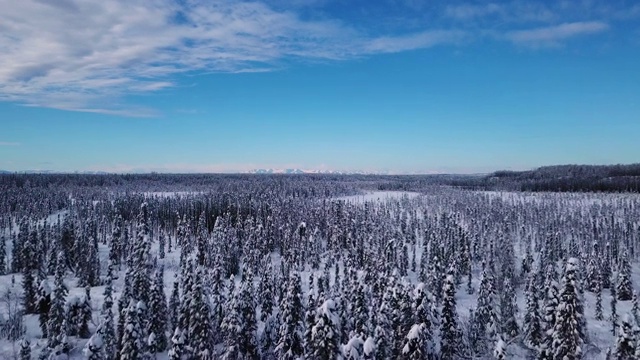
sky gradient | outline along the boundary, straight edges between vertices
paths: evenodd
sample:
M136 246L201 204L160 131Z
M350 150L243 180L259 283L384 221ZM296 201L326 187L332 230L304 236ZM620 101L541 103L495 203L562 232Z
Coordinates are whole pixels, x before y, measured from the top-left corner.
M14 171L30 170L136 172L242 172L258 168L282 168L403 173L474 173L505 169L526 169L549 164L596 164L640 162L640 4L632 1L517 1L476 2L399 0L365 1L301 0L235 1L155 0L135 1L61 0L54 2L0 0L0 43L0 169Z

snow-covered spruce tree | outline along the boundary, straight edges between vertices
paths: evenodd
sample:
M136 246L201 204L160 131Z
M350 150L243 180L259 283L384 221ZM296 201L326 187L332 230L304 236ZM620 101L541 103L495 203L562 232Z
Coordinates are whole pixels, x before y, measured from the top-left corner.
M316 301L314 298L313 293L311 290L308 295L307 304L304 323L305 327L304 338L304 348L305 358L312 359L312 331L315 324L316 306Z
M611 311L610 319L612 326L612 333L615 337L617 333L618 323L617 304L616 287L611 285L610 289L611 297L611 301L610 305Z
M253 277L249 271L245 280L240 284L240 288L238 293L239 299L238 304L238 313L240 316L240 327L238 335L240 342L239 352L242 357L249 359L254 359L258 358L257 323L255 310L256 306L254 299Z
M171 346L168 352L168 358L171 360L184 360L188 358L186 348L184 332L177 326L171 339Z
M629 252L625 251L622 256L622 257L617 278L616 291L618 300L623 301L627 301L632 299L633 293L633 288L631 280L631 265L628 253Z
M38 290L38 306L39 322L43 338L48 338L48 326L49 314L51 306L51 289L47 280L41 280Z
M85 295L82 299L82 301L80 304L80 312L79 321L77 325L78 331L78 337L84 339L88 339L91 335L89 328L89 324L92 319L92 312L90 292L91 287L87 286L85 289Z
M103 293L104 297L101 312L101 323L98 331L102 338L105 360L113 360L117 351L117 342L114 325L113 306L113 264L109 263L107 271L105 288Z
M258 287L260 308L261 310L261 316L260 320L265 322L268 317L273 313L274 302L273 285L271 277L272 277L273 269L271 263L270 258L268 258L263 262L267 262L266 270L261 273L261 275Z
M453 275L447 275L443 285L442 310L440 327L441 341L440 353L443 359L453 359L458 351L457 345L459 342L460 333L458 327L458 322L456 306L455 289L454 279Z
M86 344L83 350L83 353L87 360L106 360L108 356L112 356L105 353L104 347L104 343L100 332L96 332L89 340Z
M414 290L414 320L415 324L424 324L423 334L427 340L427 346L425 349L427 355L435 355L435 343L433 339L434 330L438 324L436 315L437 309L435 306L435 300L430 292L427 291L425 283L419 283Z
M322 360L328 360L341 359L342 355L339 346L338 338L339 319L336 313L335 302L330 299L325 301L321 307L317 309L315 324L312 330L312 345L313 359Z
M189 297L184 301L189 303L190 311L189 321L190 320L188 341L196 358L206 360L215 358L212 352L213 346L213 336L210 321L210 310L207 298L203 290L201 281L204 271L200 266L193 281L192 290Z
M570 258L567 262L562 282L562 288L556 312L556 321L553 330L552 350L555 359L580 359L582 355L582 348L585 341L584 335L585 329L580 330L584 323L582 306L578 291L576 278L577 264L578 259Z
M6 239L4 235L0 235L0 275L5 275L7 272L7 266L6 259L7 255L6 250Z
M506 353L507 345L500 335L496 342L493 354L495 359L499 360L503 360L506 359Z
M227 302L225 306L225 314L221 326L222 333L224 334L224 347L222 359L229 360L236 360L239 356L240 341L239 336L241 325L241 319L239 311L239 293L231 288L229 290ZM235 283L232 275L229 281L231 286Z
M364 359L364 342L360 336L354 335L342 348L342 353L345 360L359 360Z
M537 350L542 340L542 332L540 311L538 297L538 292L535 286L535 278L531 275L526 294L526 311L523 323L523 341L525 345L532 349Z
M595 319L599 321L603 320L602 297L602 292L603 288L602 283L601 274L597 274L598 278L596 279L595 286L595 290L594 290L596 298L595 309Z
M24 338L19 343L20 348L19 357L20 360L31 360L31 345L28 339Z
M176 280L174 280L171 294L168 306L168 310L170 315L170 329L176 329L180 325L178 320L179 318L180 301L179 282Z
M26 314L32 314L36 312L36 295L37 295L35 283L34 275L32 270L25 266L23 269L22 287L23 289L23 307Z
M120 360L140 360L145 354L145 345L144 336L142 330L141 321L138 310L139 306L143 306L142 301L137 304L131 301L127 309L124 330L122 337L122 342L119 357Z
M363 359L366 360L373 360L377 358L375 356L376 352L376 347L375 340L374 338L370 336L364 341L363 348Z
M68 291L66 286L64 283L64 276L66 272L66 266L63 260L64 255L60 251L58 258L55 276L53 296L52 297L47 328L48 338L48 349L53 352L61 347L64 352L68 351L66 341L66 326L65 321L66 313L65 308Z
M472 331L472 346L477 355L488 354L496 340L500 326L499 314L497 306L497 298L495 288L494 277L487 270L483 271L477 301L477 306L470 324Z
M302 326L303 316L303 310L301 296L301 288L299 275L291 274L289 278L286 294L284 294L280 307L281 324L279 332L279 339L275 350L278 358L284 360L295 359L303 354Z
M636 291L633 292L633 293L631 314L636 325L640 324L640 305L638 301L638 296Z
M377 309L373 311L375 322L374 335L373 333L375 344L375 354L374 358L379 359L383 359L390 358L392 349L391 348L392 344L390 340L392 331L392 325L389 316L391 312L389 301L391 295L386 291Z
M550 360L554 359L553 354L552 341L553 343L553 333L556 320L556 313L559 301L559 286L556 280L557 274L553 265L548 265L546 273L545 288L545 295L542 312L543 313L542 330L542 337L540 346L539 357L540 360Z
M132 293L136 301L142 301L145 305L149 304L151 283L149 262L150 258L150 244L148 218L148 208L146 203L142 203L137 219L136 238L131 255L130 262L132 269ZM146 327L148 320L147 318L142 318L140 323Z
M627 360L636 359L635 355L637 344L637 340L634 327L633 317L628 314L626 314L622 319L620 326L620 330L617 336L614 358L618 360Z
M166 297L164 291L164 272L162 266L156 271L150 291L150 301L149 308L151 315L149 320L147 334L154 334L153 344L150 344L150 352L153 353L166 351L168 344L166 333L168 326L168 311Z
M367 303L366 296L363 284L359 284L355 286L355 292L353 293L354 301L352 304L353 308L352 314L355 334L360 335L362 338L366 335L371 333L373 329L369 329L369 318L368 307Z
M587 267L586 286L587 290L595 293L598 288L598 282L602 274L600 255L598 248L598 243L594 242L593 246L593 250Z
M273 313L264 321L264 325L261 338L260 339L260 343L261 359L275 359L274 351L278 340L278 331L280 327L279 321L279 317Z
M405 344L402 350L402 358L410 360L434 359L433 354L428 354L427 349L431 347L429 343L431 340L426 333L426 327L424 323L419 324L414 324L406 336Z

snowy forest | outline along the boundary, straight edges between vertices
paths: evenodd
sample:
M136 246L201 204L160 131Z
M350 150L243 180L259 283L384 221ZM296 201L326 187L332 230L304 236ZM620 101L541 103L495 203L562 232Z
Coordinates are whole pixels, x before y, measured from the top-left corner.
M443 177L413 177L324 175L68 175L0 174L0 359L89 359L93 360L182 359L413 359L640 359L640 307L637 294L640 247L640 195L632 192L565 192L482 190L443 185Z

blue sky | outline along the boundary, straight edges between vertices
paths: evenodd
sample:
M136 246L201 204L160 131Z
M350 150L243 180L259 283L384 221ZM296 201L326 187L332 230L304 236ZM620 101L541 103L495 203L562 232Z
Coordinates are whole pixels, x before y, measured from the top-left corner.
M457 172L470 173L568 163L627 163L640 161L640 3L631 1L536 1L294 0L241 1L167 0L100 1L96 0L22 1L0 0L0 169L6 170L212 172L242 172L257 168L286 168L403 173Z

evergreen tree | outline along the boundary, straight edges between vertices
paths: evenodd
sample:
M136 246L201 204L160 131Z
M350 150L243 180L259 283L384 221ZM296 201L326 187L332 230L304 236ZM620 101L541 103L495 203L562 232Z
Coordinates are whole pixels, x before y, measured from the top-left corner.
M85 289L85 295L81 304L80 305L80 317L78 327L78 337L85 339L89 338L91 335L89 329L89 324L92 319L92 312L90 292L90 288L88 285Z
M111 355L106 354L103 348L104 344L101 333L97 332L92 336L86 344L84 350L83 348L83 353L87 360L104 360Z
M256 334L257 328L255 310L256 305L255 305L252 292L253 288L251 284L252 279L249 278L242 282L238 294L239 300L236 304L238 307L236 311L240 318L240 326L238 334L239 342L239 352L241 356L246 359L257 359L259 354L258 353Z
M185 348L185 339L184 332L177 326L171 339L171 347L168 353L168 358L171 360L183 360L187 359L187 352Z
M500 310L503 336L506 336L512 338L518 335L519 331L518 325L516 319L517 308L516 301L517 300L514 288L512 287L512 283L509 278L505 278L501 298Z
M48 280L41 280L38 292L39 296L38 303L38 307L39 321L43 339L48 337L48 328L49 314L51 306L51 290L47 281Z
M618 300L623 301L627 301L632 299L633 293L633 287L631 281L631 266L628 253L625 251L622 257L621 263L617 277L616 292L617 292Z
M612 324L612 334L616 337L618 325L617 303L616 289L615 285L610 287L611 297L611 313L610 320Z
M557 282L555 269L553 265L549 265L546 272L545 289L545 295L543 313L543 323L542 340L540 345L539 360L550 360L554 359L552 343L553 343L553 335L556 318L556 313L559 301L559 287Z
M326 300L321 307L317 310L315 322L312 332L312 345L313 359L322 360L330 360L342 358L337 337L338 331L340 325L336 313L335 302L332 300Z
M113 265L110 261L108 267L104 292L104 298L101 311L101 316L102 322L100 326L99 331L102 339L104 352L105 356L105 360L112 360L117 351L116 335L115 333L112 306L113 308Z
M627 313L623 318L621 323L619 332L616 340L615 359L620 360L626 360L637 359L636 354L636 344L637 340L636 335L634 332L634 326L633 317L629 316Z
M445 279L443 286L443 302L440 327L441 339L441 356L445 359L452 359L458 352L457 346L459 339L458 321L457 316L455 292L455 287L453 275L448 275Z
M190 311L189 321L190 320L188 341L191 346L194 356L202 360L213 359L213 355L211 351L213 347L213 336L210 321L210 311L206 296L203 291L201 282L203 271L199 268L193 281L192 290L189 295L189 298L185 300L185 303L189 303Z
M427 359L427 353L426 349L429 348L427 344L428 340L426 336L425 331L426 326L423 324L414 324L408 333L405 338L406 340L405 344L402 350L402 354L404 359L413 360L418 360Z
M582 356L582 347L584 343L583 333L580 329L582 322L583 313L581 311L581 306L578 291L576 284L577 259L571 258L567 263L562 283L563 284L556 312L556 320L553 332L552 348L555 359L565 359L569 360L578 359Z
M498 360L502 360L506 359L506 350L507 346L502 337L499 337L496 343L493 355L494 355L494 358Z
M31 345L29 341L25 338L26 339L22 339L19 343L20 348L19 359L22 360L31 360Z
M527 290L526 309L526 313L524 318L523 327L524 343L529 347L537 350L542 340L542 332L539 305L537 295L537 290L535 287L535 281L533 277L530 280Z
M602 284L602 280L598 274L598 278L595 284L596 303L595 304L595 319L600 321L603 320L602 298L602 292L603 288Z
M0 275L5 275L7 272L7 266L6 259L7 255L6 250L6 239L4 235L0 235Z
M173 285L172 291L169 302L168 308L170 315L170 324L172 329L175 329L179 327L179 310L181 306L180 299L179 284L177 280L174 280Z
M162 267L157 271L156 271L150 291L150 301L149 308L152 315L149 322L148 334L154 333L154 340L152 346L152 353L159 352L163 352L168 348L168 343L166 333L168 326L168 311L165 293L164 292L164 284L163 269Z
M67 327L65 319L66 315L65 309L66 299L68 292L66 285L64 284L65 266L64 261L62 261L64 255L61 251L58 256L54 285L55 285L51 302L51 306L47 328L48 337L49 341L47 346L49 350L55 353L67 353L68 347L66 336L66 331Z
M119 360L137 360L141 359L145 352L144 345L144 338L140 321L138 307L143 303L135 304L132 300L127 308L124 331L122 338Z
M36 313L36 288L34 283L35 281L34 276L32 270L27 267L24 267L23 272L22 286L23 290L23 307L26 314L32 314Z
M275 350L278 358L285 360L295 359L303 354L302 327L303 316L302 315L303 309L301 299L301 290L300 279L298 275L292 274L289 279L286 294L284 294L280 307L281 325L279 332L279 339Z
M477 304L474 315L471 319L472 339L472 346L477 354L484 354L488 353L498 334L500 323L498 311L496 304L496 297L494 283L494 278L486 270L483 271L477 300Z

